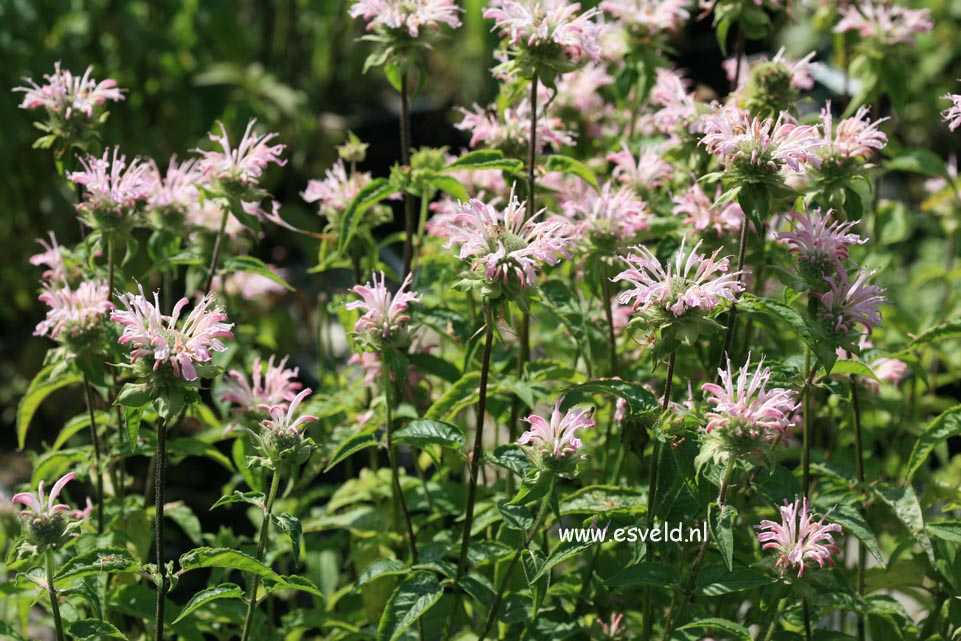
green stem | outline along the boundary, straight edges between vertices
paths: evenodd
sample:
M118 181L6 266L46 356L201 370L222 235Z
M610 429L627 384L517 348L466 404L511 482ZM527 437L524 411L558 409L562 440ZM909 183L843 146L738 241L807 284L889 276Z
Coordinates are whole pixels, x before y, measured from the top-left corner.
M408 72L404 70L401 76L401 85L400 89L401 99L401 163L410 175L410 150L411 146L410 113L408 79ZM412 196L405 190L404 197L405 227L405 239L403 253L403 275L404 279L410 272L413 259L413 244L415 229L415 220Z
M765 635L762 641L771 641L776 628L787 602L787 597L783 597L779 602L776 610Z
M94 456L93 463L95 471L94 478L97 506L97 533L102 535L104 527L104 507L103 476L99 438L94 410L92 389L88 378L84 374L83 379L84 394L90 423L90 431Z
M258 562L262 562L268 539L269 530L273 507L279 487L280 475L275 468L272 473L268 497L265 506L264 518L261 525L260 533L255 557ZM251 632L256 602L256 597L259 581L259 575L253 574L247 592L248 605L241 640L247 641Z
M55 576L53 550L47 549L45 553L45 565L48 593L50 599L57 641L64 641L65 639L57 592L54 581Z
M728 325L720 358L720 362L719 369L724 369L732 346L735 328L735 323L737 315L737 303L733 302L728 316L727 325ZM746 212L741 225L739 240L739 244L737 262L738 282L743 285L744 279L744 268L747 239L748 218ZM720 372L718 375L718 382L720 379Z
M211 259L205 284L205 292L210 292L222 249L223 240L228 219L230 214L229 207L225 207L222 216L219 229L213 247Z
M802 488L804 496L808 497L810 486L811 439L812 410L810 401L811 393L811 386L807 383L802 391L803 397L802 460ZM812 371L811 361L812 361L810 349L806 349L805 354L805 367L809 372Z
M612 297L611 288L611 284L609 278L609 265L604 261L602 269L601 287L608 327L608 343L610 355L610 377L618 377L620 373L619 368L615 330L613 316L613 307L615 303Z
M533 525L531 529L525 537L522 546L514 555L502 579L500 586L490 609L483 629L478 637L478 641L485 641L495 621L499 608L513 572L521 556L525 552L538 531L542 528L548 513L555 485L555 478L551 474L547 491L543 499Z
M164 513L167 457L166 452L166 444L167 428L164 420L161 416L158 423L157 450L155 458L154 476L155 482L154 496L155 504L155 541L156 559L160 582L157 588L157 595L155 615L155 641L163 641L164 625L165 597L169 584L169 580L165 563L164 544Z
M108 296L112 297L113 295L115 282L115 261L114 242L112 234L107 234L106 238L107 246L108 274Z
M388 456L391 469L392 485L395 506L400 506L406 525L408 542L413 565L419 564L418 553L416 543L416 536L412 520L403 490L400 483L397 455L393 442L392 396L391 392L392 384L388 359L386 353L381 355L384 374L386 417L386 436Z
M480 463L483 453L483 430L486 411L488 381L494 333L494 321L489 302L486 301L484 311L486 329L485 342L482 360L475 437L469 467L469 484L461 546L454 585L455 589L454 600L441 638L447 641L451 638L453 627L462 597L460 583L465 574L476 498Z
M850 380L852 399L852 404L855 432L855 444L856 464L861 500L865 501L864 490L865 477L863 447L862 422L858 388L856 376L852 374ZM858 569L857 588L859 596L863 598L865 591L865 564L866 548L864 542L859 540L858 551ZM859 610L857 614L857 633L858 641L865 641L866 636L865 619L863 611Z

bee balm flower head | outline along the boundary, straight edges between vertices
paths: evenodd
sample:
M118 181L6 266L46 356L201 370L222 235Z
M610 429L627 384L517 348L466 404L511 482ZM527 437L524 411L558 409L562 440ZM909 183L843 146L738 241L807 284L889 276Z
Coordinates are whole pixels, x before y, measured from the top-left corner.
M55 503L65 485L76 477L75 473L71 472L61 477L54 485L48 497L44 494L44 481L39 481L37 493L22 492L12 496L12 503L26 506L19 514L25 534L38 553L48 548L57 549L67 542L71 536L75 536L83 520L89 516L91 510L71 510L68 505Z
M867 283L875 274L859 268L852 283L845 269L826 279L829 287L827 292L813 294L818 300L818 314L825 322L831 330L840 335L852 335L857 324L863 325L869 335L873 331L873 326L881 322L880 304L886 300L883 296L884 288Z
M422 36L421 31L424 27L432 31L439 31L442 23L456 29L462 25L459 16L460 10L452 0L357 0L350 8L349 15L354 18L361 17L368 22L366 31L383 31L415 39Z
M130 217L146 203L155 189L154 175L150 164L135 158L128 164L125 156L119 153L119 147L114 147L112 153L106 149L101 157L87 156L80 159L83 170L69 173L67 177L74 183L85 187L83 199L77 206L86 223L93 228L113 229L131 223Z
M412 281L412 277L409 273L396 293L392 293L386 286L385 276L382 271L379 283L375 272L372 276L372 283L354 286L353 291L361 297L362 301L353 301L346 304L347 310L362 309L364 313L355 325L355 331L363 342L377 351L387 342L396 347L405 348L410 343L410 335L407 328L411 317L406 313L410 304L420 302L420 295L414 292L405 291Z
M302 426L319 420L315 415L297 414L297 409L304 399L312 393L312 389L306 388L301 391L287 404L272 405L262 404L258 407L269 414L270 418L260 421L263 429L252 433L255 446L265 457L269 464L275 468L302 464L308 458L313 447L313 442L302 433Z
M264 170L270 164L285 165L287 161L280 157L286 146L282 144L270 145L269 142L276 138L276 133L261 135L252 132L257 120L251 119L237 147L232 147L223 123L218 122L221 134L210 133L208 138L222 148L208 151L197 150L202 156L198 166L205 178L219 180L229 191L236 190L244 191L244 188L257 186Z
M805 569L815 564L823 568L826 563L833 566L834 562L832 555L840 552L840 548L835 544L834 533L842 533L842 527L838 524L823 522L827 515L818 520L809 510L807 497L800 501L796 498L792 505L786 501L779 509L781 516L781 523L764 519L756 528L760 530L757 536L763 550L774 549L779 555L775 567L780 568L782 575L789 569L797 569L797 577L802 579Z
M34 336L47 336L79 347L78 343L86 343L100 328L114 307L109 300L108 284L100 281L82 281L74 290L64 280L58 287L52 282L46 284L39 300L49 305L45 320L38 324L34 332Z
M531 428L520 436L516 443L524 447L532 461L535 465L556 472L562 472L570 470L576 454L584 445L576 435L577 430L593 427L595 423L592 417L593 408L572 408L562 414L560 407L565 397L557 400L549 419L534 414L523 419Z
M222 400L238 407L245 412L254 412L262 405L270 406L287 404L294 398L303 385L296 380L300 368L286 368L287 356L275 365L273 354L264 367L259 356L254 359L249 380L245 374L233 369L228 372L224 380L224 386L219 395Z
M792 213L789 217L794 231L780 233L777 238L788 245L789 251L797 256L800 274L804 277L822 282L825 276L844 271L844 261L848 259L849 246L867 242L857 234L850 231L860 221L843 221L832 220L833 210L829 209L822 215L820 207L806 213Z

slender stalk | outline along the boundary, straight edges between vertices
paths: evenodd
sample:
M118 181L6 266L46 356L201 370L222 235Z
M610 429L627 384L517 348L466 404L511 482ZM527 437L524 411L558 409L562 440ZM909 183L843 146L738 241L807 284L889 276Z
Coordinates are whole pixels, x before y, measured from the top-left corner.
M115 263L114 240L112 234L107 234L106 238L107 246L108 276L108 296L113 296L115 281Z
M48 594L50 599L57 641L64 641L65 639L57 592L54 581L55 573L53 551L48 548L44 554L45 560L45 566Z
M684 594L684 599L678 602L676 591L667 616L663 641L668 641L673 630L673 622L680 618L685 602L693 602L695 596L696 580L709 544L709 538L705 538L698 550ZM721 481L717 502L718 510L722 512L725 506L727 493L735 462L735 457L729 457Z
M392 397L391 391L392 385L387 355L383 353L382 358L384 374L384 378L386 413L386 436L388 456L391 469L392 485L394 496L395 509L399 505L406 524L408 542L412 561L415 565L419 563L415 532L406 499L401 486L399 476L399 464L393 442Z
M812 388L807 383L802 391L803 395L803 421L802 444L802 490L805 497L808 497L810 486L811 439L812 409L810 401ZM811 354L810 349L805 349L805 368L811 371Z
M612 297L609 275L609 267L607 263L603 262L601 287L608 327L608 343L610 355L610 377L619 377L619 364L618 360L615 330L613 316L613 307L615 303Z
M527 183L528 191L526 216L529 220L535 213L535 175L537 144L536 139L537 115L537 93L539 81L536 72L532 78L531 85L530 101L531 105L531 123L529 139L528 156L528 166Z
M477 641L485 641L495 621L499 608L513 572L521 556L525 552L538 531L542 528L548 512L555 485L555 479L551 474L547 492L544 497L531 529L525 537L521 548L517 550L508 567L493 601L483 628Z
M779 602L776 610L764 637L763 636L763 641L771 641L772 638L787 602L787 598L783 597Z
M408 75L406 69L401 76L401 120L400 124L401 132L401 163L410 173L410 155L411 141ZM410 272L413 259L413 245L415 230L414 202L411 195L405 191L404 196L405 228L405 239L403 253L403 277L405 278Z
M155 538L156 562L161 583L157 587L157 594L155 620L155 641L163 641L164 625L165 596L169 586L169 579L164 559L164 513L167 457L166 452L166 438L167 427L162 417L158 421L157 452L155 458L155 471L154 475L155 483L154 497L155 501Z
M476 498L480 463L483 452L483 428L486 411L487 391L494 332L494 321L489 302L485 304L484 312L486 327L486 334L482 360L475 436L469 469L470 475L461 546L455 579L455 588L454 601L447 620L444 633L441 638L446 641L451 638L454 623L462 598L460 583L465 573Z
M812 630L809 605L807 599L803 599L802 604L803 619L805 634L805 641L811 641L812 635Z
M737 303L733 302L728 316L727 325L728 325L720 358L719 369L723 369L732 346L735 328L735 323L737 315ZM743 271L746 251L748 222L746 215L741 226L737 262L738 282L743 284L744 276ZM717 380L720 381L720 371Z
M745 30L738 24L738 32L735 57L736 63L734 81L733 80L734 91L737 91L740 81L742 69L742 59L744 58L745 48Z
M265 513L261 526L255 559L262 563L268 539L272 510L279 487L280 475L276 469L272 471L270 487L265 507ZM253 574L247 592L248 605L241 640L247 641L251 631L256 602L256 597L259 581L259 575Z
M647 523L649 528L653 526L656 498L660 449L660 441L655 433L653 441L652 458L649 479L647 514ZM650 641L653 623L652 616L652 593L650 587L645 587L642 598L643 599L642 608L643 624L641 637L643 641ZM677 355L677 351L675 350L670 353L662 403L662 419L669 406ZM645 560L650 562L653 558L653 547L647 543L645 551Z
M104 527L104 505L103 482L103 470L101 460L101 453L94 408L92 390L88 378L84 374L83 379L84 394L90 423L90 431L94 456L93 461L95 472L94 477L97 506L97 533L102 535Z
M220 226L214 244L207 276L205 283L205 291L210 292L214 277L216 273L223 242L226 227L230 213L229 208L225 208L221 219Z
M863 441L860 402L856 376L852 374L850 380L855 432L855 444L856 464L859 486L859 491L862 501L864 500L864 486L865 478L863 448ZM859 540L858 549L858 569L857 588L859 596L863 598L865 589L865 572L866 548L863 542ZM857 633L858 641L865 641L866 635L864 612L859 610L857 614Z

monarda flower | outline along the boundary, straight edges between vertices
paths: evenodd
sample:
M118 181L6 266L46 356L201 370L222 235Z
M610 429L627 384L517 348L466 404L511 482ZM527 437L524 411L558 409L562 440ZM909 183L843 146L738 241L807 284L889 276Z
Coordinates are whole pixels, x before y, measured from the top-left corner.
M704 192L699 182L695 178L685 193L672 195L673 206L671 213L677 216L685 216L684 223L692 225L697 233L712 228L718 237L738 232L744 221L744 213L740 206L735 202L716 205Z
M202 157L198 168L207 179L215 179L230 186L257 186L264 170L270 164L285 165L287 161L280 157L286 146L282 144L271 145L267 144L276 137L276 132L258 136L252 131L257 120L251 119L239 144L233 149L223 123L217 121L222 134L210 133L208 138L222 148L210 151L196 150Z
M361 17L368 22L366 31L385 30L403 33L411 38L419 38L422 27L438 32L442 23L456 29L462 25L459 16L460 10L452 0L358 0L350 7L349 14L352 18Z
M659 109L652 114L652 121L660 132L677 137L678 133L685 132L694 124L698 117L697 108L697 102L693 94L689 91L687 81L677 71L658 67L650 98L651 103Z
M67 270L62 251L62 249L57 240L54 232L49 232L50 243L41 238L36 241L42 246L44 251L37 254L32 255L29 259L30 264L36 266L44 265L48 268L42 274L42 278L48 281L55 282L59 282L67 277Z
M688 8L690 4L687 0L604 0L599 4L602 10L615 18L619 24L631 32L634 37L640 39L647 39L660 34L672 34L678 32L690 16Z
M344 306L349 310L359 309L365 311L357 321L354 329L362 343L379 352L387 344L400 348L406 348L410 342L410 334L408 328L410 318L407 312L409 305L420 301L420 295L414 292L404 291L412 283L412 277L409 273L395 294L386 287L385 275L382 271L379 283L376 273L372 274L372 281L362 285L356 285L353 289L363 300L349 302Z
M849 246L867 242L857 234L851 231L859 221L845 221L832 220L833 210L829 209L822 215L820 207L806 213L793 213L788 216L794 231L778 233L778 240L787 244L790 252L796 255L801 276L817 281L822 281L825 277L845 270L844 261L848 259Z
M306 189L299 194L305 202L317 205L319 214L325 217L329 223L325 226L325 232L330 233L339 231L343 214L361 189L371 183L372 178L369 172L348 171L342 159L338 159L336 163L325 172L323 179L313 179L309 181ZM366 211L360 224L368 229L390 220L391 214L390 208L382 205L376 205Z
M85 510L71 510L69 505L55 503L65 485L77 477L73 471L58 479L47 497L44 491L44 481L39 481L37 493L22 492L12 496L12 503L27 507L19 512L23 531L36 553L41 553L47 549L59 549L72 537L76 535L83 522L91 513L92 505Z
M112 157L109 149L105 150L102 157L87 156L80 159L83 170L69 173L67 177L72 182L85 188L82 202L78 203L77 208L91 227L113 228L129 221L129 217L140 209L148 201L155 189L155 182L150 163L134 158L128 165L125 156L119 153L119 147L113 147Z
M145 296L142 286L138 286L140 295L128 292L117 295L126 309L114 311L110 319L124 326L119 343L131 348L131 362L135 364L142 358L148 367L139 373L143 375L158 371L163 364L169 364L175 376L180 377L187 381L196 381L201 375L210 376L210 371L205 366L212 361L212 352L224 352L226 347L220 339L232 339L232 323L226 323L227 317L223 307L210 308L213 303L212 294L205 295L185 319L182 326L178 327L178 321L183 308L190 302L184 297L174 306L173 313L168 316L160 313L157 292L152 303Z
M98 331L114 308L111 302L107 283L100 281L84 281L73 290L65 280L58 285L47 283L38 299L49 306L45 320L38 324L34 332L34 336L46 336L69 343L88 337Z
M475 104L472 111L459 108L464 117L455 127L472 135L468 145L472 148L482 147L500 149L507 155L513 157L522 157L528 148L530 137L531 108L529 99L523 99L514 107L509 107L500 112L493 106L484 109ZM539 106L535 139L538 151L543 152L548 145L555 149L574 144L574 134L566 130L561 119L547 114L544 106Z
M512 188L506 207L500 209L476 199L461 204L452 226L447 246L459 245L459 259L472 261L472 273L483 267L487 282L482 287L485 296L497 298L503 293L502 286L510 290L523 289L535 283L537 271L545 264L553 266L563 258L572 258L568 247L574 240L573 231L568 223L556 220L537 221L543 210L526 220L524 205L518 201Z
M249 380L244 373L234 369L229 370L224 379L223 387L218 395L222 401L237 406L242 412L254 412L260 405L275 406L282 406L293 400L303 385L295 379L299 374L299 368L285 368L289 358L285 357L275 365L273 354L264 366L259 355L254 359Z
M306 424L320 420L315 415L297 414L298 408L305 398L313 392L306 387L287 403L271 405L261 403L258 407L271 417L260 422L264 429L251 432L255 447L265 456L261 463L274 469L282 467L299 465L305 462L314 446L312 441L304 436L302 429Z
M793 503L785 502L779 509L781 516L781 523L768 520L764 520L754 528L760 530L757 536L763 550L774 549L779 555L775 567L780 568L782 575L789 569L797 569L797 577L802 579L805 569L816 564L823 569L825 563L834 566L833 554L839 554L840 548L835 544L834 533L842 533L842 528L839 524L823 522L827 515L818 520L809 510L807 497L800 501L796 498Z
M39 85L30 78L24 78L29 87L17 87L12 91L25 93L20 109L36 109L43 108L50 115L68 122L79 113L89 119L93 118L95 108L103 105L109 101L120 101L124 99L121 89L117 88L116 81L109 79L98 82L90 76L94 67L88 66L83 75L79 77L61 68L61 64L58 60L54 65L54 74L44 74L45 84Z
M947 94L941 97L942 100L950 100L953 104L945 110L941 112L942 119L946 121L951 131L955 131L961 124L961 94Z
M641 147L636 158L623 141L621 151L608 153L606 159L615 165L611 175L614 179L624 184L630 185L642 193L648 193L652 190L666 186L669 182L674 169L667 161L660 157L656 149L649 147Z
M781 111L795 113L795 103L799 99L801 90L809 89L814 85L810 74L811 60L814 56L814 51L797 62L786 58L782 47L772 60L757 60L750 64L746 59L741 58L741 73L737 90L740 97L739 104L745 108L750 114L765 118L777 116ZM724 64L732 83L737 75L738 59L728 59Z
M563 472L571 469L572 463L576 463L575 456L584 445L575 433L579 430L595 426L592 416L594 408L572 408L563 414L560 408L565 397L561 397L555 404L549 419L534 414L522 420L530 425L530 429L521 435L516 444L523 446L529 457L536 467L543 468L556 472Z
M842 10L842 17L833 30L838 33L857 32L861 38L883 45L914 44L916 35L930 32L934 25L928 9L912 9L894 3L884 2L876 3L872 0L862 0L858 2L853 2Z
M578 198L564 201L563 208L566 214L576 226L576 231L581 241L601 251L611 252L618 247L635 240L639 232L648 229L651 214L646 205L633 191L630 187L623 185L615 187L610 183L605 183L599 192L588 190Z
M829 287L825 293L812 292L812 296L816 297L818 301L817 315L823 320L830 330L838 334L847 336L853 334L856 325L862 324L869 335L873 331L873 326L881 322L880 304L886 300L882 295L885 290L881 286L867 284L875 274L859 268L852 283L846 270L841 270L834 275L826 278Z

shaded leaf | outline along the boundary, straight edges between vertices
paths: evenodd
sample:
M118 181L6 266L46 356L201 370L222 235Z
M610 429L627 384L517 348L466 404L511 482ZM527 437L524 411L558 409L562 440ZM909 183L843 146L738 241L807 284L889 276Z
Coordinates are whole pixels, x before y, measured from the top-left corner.
M179 622L199 608L208 603L216 600L227 599L238 599L244 597L244 592L238 585L231 583L222 583L220 585L202 590L196 593L183 608L179 615L173 622L175 624Z
M433 574L425 572L416 572L404 579L391 596L381 618L377 632L377 641L395 641L402 636L404 632L440 600L442 593L441 585Z

